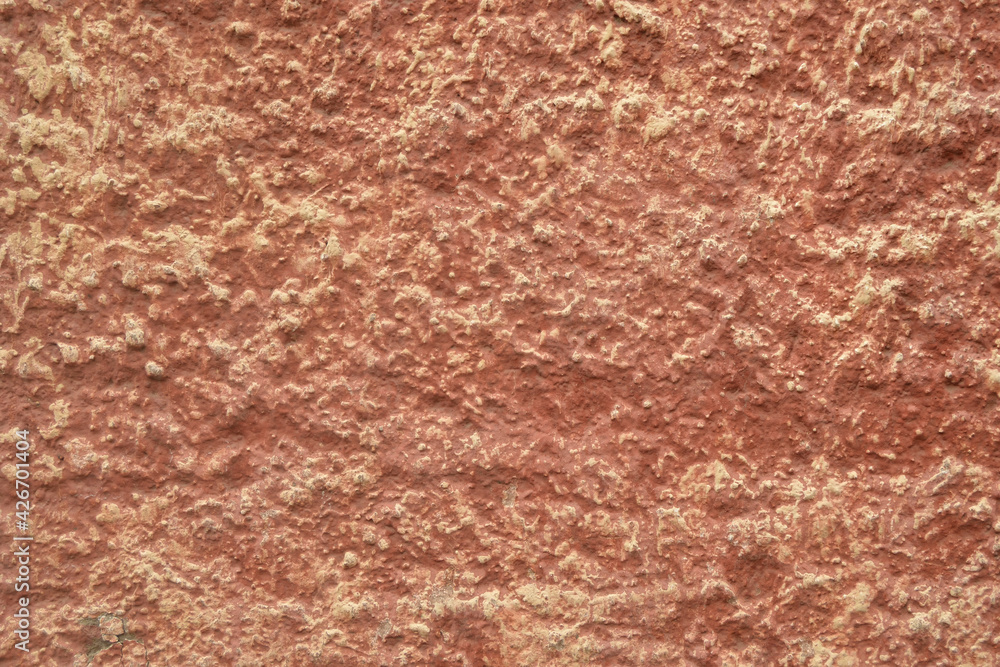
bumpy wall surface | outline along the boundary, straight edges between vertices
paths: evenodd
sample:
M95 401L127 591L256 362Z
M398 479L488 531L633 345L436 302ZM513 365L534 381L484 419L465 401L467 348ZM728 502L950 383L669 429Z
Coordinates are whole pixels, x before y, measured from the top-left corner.
M0 432L2 664L198 666L349 665L1000 665L999 515L1000 267L1000 5L983 1L428 1L322 2L306 0L0 0ZM16 648L15 540L31 534L30 653ZM16 430L30 430L30 527L15 524Z

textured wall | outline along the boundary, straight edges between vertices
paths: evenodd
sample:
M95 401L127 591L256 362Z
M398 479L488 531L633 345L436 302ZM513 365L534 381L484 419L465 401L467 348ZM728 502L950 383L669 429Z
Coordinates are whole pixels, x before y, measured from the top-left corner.
M1 547L0 663L29 665L526 665L1000 665L998 392L1000 388L999 7L995 1L575 2L413 2L0 0L0 406L0 485L6 545L14 534L15 429L31 429L32 636L29 655L13 648L13 549Z

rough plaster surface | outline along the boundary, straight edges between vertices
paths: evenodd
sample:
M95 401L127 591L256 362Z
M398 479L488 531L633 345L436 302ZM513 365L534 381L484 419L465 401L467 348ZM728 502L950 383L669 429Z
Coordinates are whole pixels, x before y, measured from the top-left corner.
M32 430L32 652L13 649L13 550L4 546L0 662L15 665L567 665L998 665L998 552L1000 333L999 7L995 1L575 2L413 2L0 0L0 432L5 544L14 534L14 429Z

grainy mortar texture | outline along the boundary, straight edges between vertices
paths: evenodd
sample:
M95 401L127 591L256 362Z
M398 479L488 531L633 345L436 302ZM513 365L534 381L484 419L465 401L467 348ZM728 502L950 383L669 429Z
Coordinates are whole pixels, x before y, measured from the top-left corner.
M0 664L75 666L467 665L471 666L684 665L999 665L1000 298L1000 5L982 0L557 1L0 0L0 457L3 545L14 543L15 428L32 431L32 652L14 649L13 548L0 548Z

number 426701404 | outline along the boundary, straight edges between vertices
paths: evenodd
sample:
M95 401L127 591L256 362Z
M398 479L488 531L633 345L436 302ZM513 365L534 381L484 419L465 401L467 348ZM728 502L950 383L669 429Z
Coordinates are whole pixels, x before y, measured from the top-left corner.
M27 439L29 434L28 430L20 430L15 433L19 439L16 443L16 451L15 455L18 460L15 476L15 487L18 500L16 504L16 515L19 522L27 522L29 512L31 508L29 500L30 494L29 485L27 481L30 475L29 468L29 456L30 444Z

